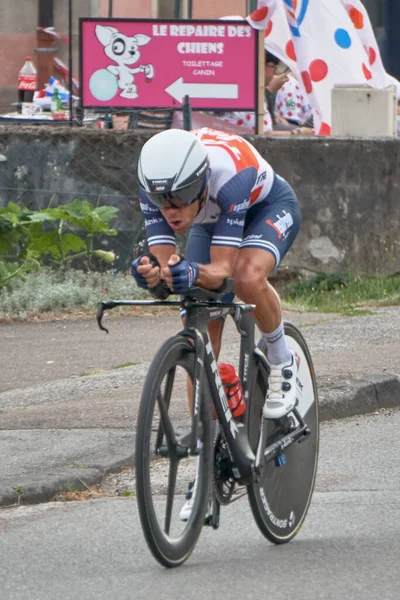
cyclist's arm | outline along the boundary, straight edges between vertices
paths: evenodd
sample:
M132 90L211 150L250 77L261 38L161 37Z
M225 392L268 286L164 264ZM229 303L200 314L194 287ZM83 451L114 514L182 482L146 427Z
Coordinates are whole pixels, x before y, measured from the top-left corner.
M196 281L196 285L208 289L217 289L221 287L225 278L232 276L234 266L238 251L237 248L233 247L212 246L210 250L210 256L211 260L210 264L206 265L199 264L199 276Z
M173 231L167 223L160 210L150 202L143 190L140 190L140 207L145 219L146 234L149 251L156 256L162 267L166 266L170 256L176 252L175 236Z
M140 190L140 207L145 219L146 236L150 251L153 246L164 245L175 246L175 236L173 231L164 218L160 210L154 205L150 201L145 194L143 190Z

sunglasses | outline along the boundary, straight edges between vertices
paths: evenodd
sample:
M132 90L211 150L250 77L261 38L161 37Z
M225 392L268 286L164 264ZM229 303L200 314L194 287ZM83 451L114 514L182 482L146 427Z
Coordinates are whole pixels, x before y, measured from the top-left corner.
M206 191L209 175L209 168L204 178L193 183L175 192L150 192L144 191L147 197L157 208L162 209L167 208L166 204L176 208L183 208L201 199Z

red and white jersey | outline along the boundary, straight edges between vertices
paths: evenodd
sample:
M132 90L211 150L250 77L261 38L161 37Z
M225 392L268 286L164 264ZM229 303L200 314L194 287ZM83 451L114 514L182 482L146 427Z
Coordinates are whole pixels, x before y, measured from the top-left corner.
M239 174L256 170L256 175L251 179L250 190L246 186L240 193L240 184L241 178L235 178L238 182L232 203L236 205L243 204L240 208L240 213L259 201L266 199L272 187L274 176L274 171L272 167L248 141L238 135L214 130L207 128L201 128L192 132L201 140L207 150L211 172L209 187L210 198L219 199L220 192L227 182Z
M256 130L256 117L255 112L245 111L234 111L225 113L221 116L217 117L232 124L245 127L252 131L254 133ZM269 111L267 103L264 100L264 109L263 132L267 133L273 130L273 122L272 117Z
M297 81L294 77L289 76L288 81L283 84L283 85L277 93L275 106L279 115L285 119L297 122L301 125L305 123L312 115L312 109L307 99L303 94Z
M268 203L268 197L274 182L275 174L272 168L253 146L240 136L207 128L192 131L206 147L209 159L210 177L208 182L209 192L207 200L193 222L197 224L215 224L212 245L239 247L242 242L246 214L253 205L263 202ZM140 195L141 209L145 217L148 246L175 244L175 235L158 208L151 204L142 189Z

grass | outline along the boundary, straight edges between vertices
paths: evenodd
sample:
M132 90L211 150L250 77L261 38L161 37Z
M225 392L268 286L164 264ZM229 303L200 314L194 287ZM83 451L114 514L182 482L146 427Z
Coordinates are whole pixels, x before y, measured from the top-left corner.
M87 274L82 271L72 269L55 271L42 267L39 272L30 274L23 280L15 282L12 291L0 289L0 319L5 320L17 319L22 320L27 320L52 314L66 314L93 313L97 304L100 300L123 299L149 299L148 294L136 286L134 279L128 274L114 274L110 272L100 273L96 272Z
M86 273L73 269L54 271L42 267L39 272L28 275L25 280L17 281L12 290L0 290L0 321L17 320L30 320L47 318L93 316L97 304L100 300L121 299L151 299L147 292L137 287L135 282L129 274L97 273ZM321 273L311 280L300 276L280 292L283 302L295 310L329 313L340 313L348 315L367 315L375 306L400 305L400 275L389 276L361 277L340 273L329 275ZM118 367L123 368L131 365L127 363ZM121 309L121 314L127 313L126 309Z
M376 307L400 304L400 275L386 276L371 276L367 277L353 276L347 273L338 273L333 275L319 274L311 280L299 277L287 290L282 296L282 300L293 308L304 311L311 312L340 313L350 316L359 316L371 314L371 309Z

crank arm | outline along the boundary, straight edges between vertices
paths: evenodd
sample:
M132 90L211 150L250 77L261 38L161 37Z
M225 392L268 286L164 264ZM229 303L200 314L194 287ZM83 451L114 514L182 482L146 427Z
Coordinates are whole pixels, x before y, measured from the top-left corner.
M264 455L265 462L269 462L285 450L296 442L305 440L310 434L309 428L304 424L280 439L275 442L266 448Z

